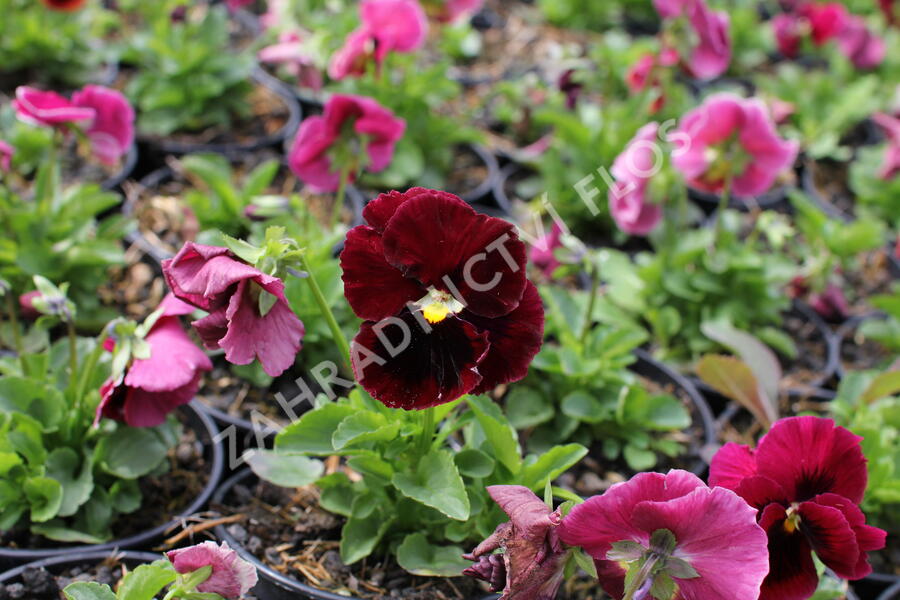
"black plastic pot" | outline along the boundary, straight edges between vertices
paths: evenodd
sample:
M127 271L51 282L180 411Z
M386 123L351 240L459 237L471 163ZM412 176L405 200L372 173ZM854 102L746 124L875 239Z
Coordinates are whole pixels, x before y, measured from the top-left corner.
M860 580L852 581L851 584L857 598L867 600L871 599L880 600L896 600L900 599L900 577L893 575L878 573L873 573L868 576Z
M510 194L515 194L514 184L517 178L524 177L528 172L527 168L521 166L514 162L510 162L500 169L499 173L494 185L493 195L495 204L502 210L508 213L512 213L515 196Z
M161 246L145 236L138 229L126 235L126 241L136 245L158 263L174 256L170 250ZM155 190L175 179L175 173L171 167L165 166L151 172L138 182L138 189L149 190ZM353 213L352 227L362 222L362 210L365 203L365 199L361 192L354 186L348 186L345 195L345 204ZM122 207L123 214L128 217L135 217L136 203L140 196L139 191L128 195Z
M828 200L822 195L814 184L812 170L808 164L804 164L798 171L802 189L805 193L807 197L811 199L813 203L830 217L841 220L845 222L849 222L853 220L852 215L849 215L840 209Z
M628 369L664 387L673 387L683 392L695 409L695 418L699 420L699 424L703 432L699 446L693 449L692 464L690 470L694 473L699 475L705 472L708 466L708 460L717 448L715 424L713 414L703 395L699 391L692 381L667 365L656 360L646 351L637 348L634 353L637 359Z
M317 589L285 575L268 566L247 550L229 533L224 525L218 525L214 530L216 537L237 551L241 557L256 567L258 575L258 582L251 592L260 600L358 600L353 597L341 595ZM257 479L255 474L248 468L237 473L224 482L213 497L212 502L218 505L224 504L227 497L236 484L252 485ZM495 600L497 596L491 595L478 600Z
M77 566L88 566L98 564L113 556L117 557L120 562L131 569L160 559L161 555L147 552L133 551L121 551L115 548L106 550L62 555L34 561L11 569L0 574L0 584L7 585L19 582L24 571L31 569L44 569L54 575L60 574L69 568Z
M836 340L837 356L836 375L840 380L845 376L845 370L842 358L844 346L856 343L852 339L861 323L870 320L882 320L888 318L882 313L875 312L864 315L853 317L848 320L842 325L838 329L835 336Z
M208 152L222 154L231 158L237 158L245 154L267 147L279 147L294 135L302 119L302 109L292 91L285 84L258 68L251 73L251 80L275 93L284 103L288 112L287 122L276 132L248 142L217 143L201 143L183 142L152 137L138 138L148 149L150 154L179 156L193 153Z
M134 171L138 161L138 150L136 144L132 144L124 158L122 166L118 172L112 175L100 184L102 189L107 190L112 190L119 187Z
M0 548L0 565L12 566L36 560L64 557L80 556L90 553L108 553L118 549L147 548L163 538L167 532L179 526L185 518L202 510L215 492L222 477L224 466L224 452L218 440L219 431L212 419L193 402L178 409L187 417L187 426L195 431L204 448L204 456L209 469L209 479L200 494L186 507L173 516L168 522L131 536L100 544L74 545L35 549Z

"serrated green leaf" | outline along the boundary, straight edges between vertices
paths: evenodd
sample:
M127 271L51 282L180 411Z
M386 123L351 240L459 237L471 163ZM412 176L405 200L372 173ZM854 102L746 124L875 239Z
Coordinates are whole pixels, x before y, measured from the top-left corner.
M405 537L403 541L397 549L397 561L400 566L413 575L439 577L458 577L471 563L462 558L463 549L456 546L441 546L430 543L423 533L413 533Z
M421 458L413 473L396 473L392 480L393 485L404 495L441 512L450 518L463 521L468 519L470 512L470 503L465 486L454 461L452 454L445 450L432 450Z

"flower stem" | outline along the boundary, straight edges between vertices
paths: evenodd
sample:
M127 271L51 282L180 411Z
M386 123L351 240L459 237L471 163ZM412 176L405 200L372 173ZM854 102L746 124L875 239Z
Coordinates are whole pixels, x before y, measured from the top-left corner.
M73 320L71 318L66 321L69 346L70 385L75 381L77 370L78 361L77 352L77 336Z
M659 560L658 555L650 554L634 578L626 588L623 596L623 600L643 600L649 597L649 591L652 586L652 582L655 569Z
M344 336L330 307L327 302L315 277L309 265L306 254L301 255L301 263L302 267L307 274L306 280L309 284L314 297L325 320L332 334L333 340L338 346L347 367L351 367L349 344Z
M332 231L336 228L340 221L340 217L344 206L346 194L346 190L349 179L350 169L349 165L341 166L339 185L332 211L330 229Z
M14 301L12 291L5 293L6 299L7 312L9 313L9 319L13 337L14 348L18 356L21 357L24 351L24 346L21 334Z
M435 415L433 407L420 411L421 422L422 430L416 444L416 453L418 457L424 456L428 451L434 438Z
M714 237L714 243L717 247L721 236L724 225L724 215L728 207L731 194L732 182L732 176L730 172L725 177L723 189L719 201L716 218Z
M97 339L95 347L85 360L79 377L74 399L76 414L80 414L82 410L83 400L89 383L99 360L104 350L104 344L108 336L108 332L105 326Z
M598 292L600 279L598 269L596 263L592 260L591 267L591 286L586 313L584 317L584 321L579 340L583 346L591 330L593 323L592 317L596 301L597 292Z

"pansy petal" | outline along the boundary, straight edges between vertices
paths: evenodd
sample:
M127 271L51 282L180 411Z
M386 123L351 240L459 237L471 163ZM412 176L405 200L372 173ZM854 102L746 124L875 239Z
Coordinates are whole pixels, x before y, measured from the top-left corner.
M357 379L372 396L391 408L422 409L452 401L474 388L482 380L475 367L488 348L487 334L476 330L473 326L455 317L450 317L431 325L431 332L426 332L413 314L406 310L397 318L376 323L368 321L363 324L353 343L352 353L354 373ZM379 330L384 339L379 338Z
M249 265L232 258L228 248L209 246L187 242L174 258L163 261L163 269L167 284L177 297L204 310L210 311L224 305L230 296L226 293L229 287L240 281L260 275L260 271Z
M386 262L381 235L369 226L357 226L348 233L340 258L345 296L355 314L365 320L378 321L384 318L398 314L408 302L419 301L428 291L412 279L403 276L401 271Z
M501 219L479 214L459 198L446 194L421 194L408 200L397 209L384 231L384 246L387 260L409 277L416 278L425 285L450 292L457 288L469 311L487 317L497 317L511 312L519 303L525 288L525 267L527 260L525 245L520 241L513 225Z
M867 482L866 460L859 444L860 438L844 428L835 426L833 420L810 416L788 418L778 421L759 443L756 455L759 473L779 483L792 501L804 501L823 493L834 493L842 496L857 504L862 501Z
M212 369L212 364L208 356L199 348L194 343L183 329L176 317L161 317L145 338L150 347L151 353L149 359L135 359L125 377L124 382L127 386L139 388L152 392L163 392L182 387L194 379L196 371L208 371Z
M800 529L806 536L812 548L820 560L838 575L845 578L853 577L859 560L859 549L854 533L842 511L833 507L821 505L814 502L804 502L799 505Z
M790 500L781 486L772 480L763 476L755 475L742 480L738 486L734 491L746 501L751 506L759 510L763 510L768 504L777 503L786 506L790 504Z
M868 562L867 552L879 550L885 547L887 532L883 530L865 524L865 516L859 507L842 497L835 494L824 494L816 497L813 501L817 504L834 508L840 510L852 529L860 552L860 556L852 575L845 575L849 579L859 579L871 573L872 569Z
M812 550L804 534L798 528L789 532L785 525L786 512L783 506L772 504L764 510L759 524L768 533L769 565L769 573L763 583L759 600L806 600L813 595L818 586L819 578L812 556Z
M714 456L710 464L709 485L724 487L735 491L743 479L757 474L755 451L746 445L730 442L721 447Z
M172 390L151 392L140 388L128 388L123 408L124 422L133 427L154 427L164 423L169 413L179 406L190 402L199 390L201 374L197 372L192 379L182 386Z
M544 320L544 312L541 298L534 284L527 282L524 294L517 308L507 315L492 319L484 318L467 311L461 313L459 317L474 325L477 329L487 332L490 345L487 353L478 365L478 371L483 378L481 382L471 393L476 395L488 392L498 385L520 380L527 375L529 364L540 349L543 340Z
M226 307L222 307L206 316L191 323L191 324L200 337L205 347L210 350L220 349L219 341L228 333L228 320L226 316Z

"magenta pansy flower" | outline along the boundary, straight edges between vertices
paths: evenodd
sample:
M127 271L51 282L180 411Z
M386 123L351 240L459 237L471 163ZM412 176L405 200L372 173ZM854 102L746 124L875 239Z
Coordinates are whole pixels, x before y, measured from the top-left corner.
M660 154L658 141L659 129L658 123L652 122L641 128L625 149L614 161L611 172L616 181L610 188L608 196L611 215L619 228L624 232L635 235L647 235L656 227L662 218L663 212L662 205L654 202L648 197L648 183L656 172L655 163Z
M818 587L818 575L812 557L812 552L839 576L848 579L858 579L871 573L866 553L884 547L886 532L865 524L865 517L859 507L867 485L866 461L859 443L862 438L824 418L805 416L782 419L760 440L756 450L733 443L724 445L712 460L709 483L733 490L759 511L759 524L767 533L771 569L762 586L760 600L802 600L811 596Z
M72 102L75 106L94 110L94 117L85 132L91 142L94 154L103 164L116 164L128 151L134 140L134 125L135 113L125 96L116 90L96 85L88 85L72 95Z
M498 485L488 487L487 491L509 517L509 521L498 526L493 534L476 547L472 553L464 555L465 559L475 561L475 565L466 569L463 574L490 583L493 592L503 592L501 600L554 600L563 579L564 559L567 553L559 538L558 529L561 519L559 512L552 510L528 488L522 486ZM495 554L495 550L502 550L502 554Z
M874 69L883 62L887 50L885 41L874 33L868 28L864 19L858 16L853 16L848 19L846 24L838 35L837 42L842 53L859 69Z
M685 471L673 470L666 473L640 473L627 482L615 484L604 493L575 506L562 522L559 535L566 544L583 548L594 560L602 588L612 597L620 600L624 596L626 571L618 556L609 557L610 552L625 545L635 551L634 560L642 558L670 561L683 568L665 570L678 587L676 600L757 600L762 582L769 568L765 532L756 524L756 511L731 490L707 487L697 476ZM659 530L666 530L674 536L674 549L669 549L666 556L661 556L651 541ZM688 578L684 565L685 561L694 572Z
M879 171L878 175L881 179L886 180L892 179L900 170L900 118L884 113L877 113L872 118L884 132L887 138L887 145L882 165Z
M809 2L798 6L791 12L776 15L772 21L777 43L781 54L789 58L796 58L799 54L801 44L803 39L809 38L819 47L834 38L843 30L846 25L849 15L845 7L839 3L815 3Z
M12 103L19 119L34 125L54 127L70 124L89 121L95 117L95 110L92 108L76 106L66 98L56 92L39 90L35 88L26 86L21 86L16 89L16 96Z
M225 358L233 364L244 365L258 359L266 373L272 376L278 376L293 364L305 331L303 324L288 305L284 295L284 284L282 280L264 273L234 256L227 248L202 245L188 241L174 258L164 261L163 270L167 283L175 296L197 308L207 311L209 315L192 323L208 349L225 349ZM263 291L275 297L275 302L265 314L261 314L259 296Z
M400 119L373 99L359 96L338 94L331 97L326 104L323 115L309 117L302 122L288 157L288 163L293 172L308 186L316 192L336 191L340 182L340 167L332 164L331 153L335 145L355 143L364 144L366 163L355 165L349 172L349 180L353 181L363 168L371 172L381 172L391 163L396 142L402 138L406 125L404 120Z
M541 270L546 277L551 277L556 269L561 264L555 255L555 251L563 246L561 238L564 230L555 221L550 232L540 237L531 249L529 258L533 264Z
M225 0L226 6L228 7L229 11L234 12L247 6L251 5L256 0Z
M763 102L757 99L745 99L729 93L711 95L701 106L690 111L682 118L676 135L678 139L690 140L673 152L673 164L694 188L713 193L722 193L728 176L732 178L731 194L739 197L755 196L766 192L774 183L778 175L794 164L800 144L780 138L768 111Z
M291 31L280 34L278 43L263 48L258 52L258 57L261 62L284 65L290 74L296 78L299 86L317 91L323 87L323 75L321 71L316 65L312 57L304 50L300 33L296 31Z
M14 154L14 149L11 145L0 139L0 170L5 171L9 171L11 166L11 161Z
M118 380L109 378L100 389L101 401L96 410L95 424L102 416L122 422L133 427L154 427L164 422L167 415L179 406L190 402L198 391L202 372L212 370L211 361L201 349L197 347L183 329L178 317L190 313L194 308L168 294L160 305L164 312L152 326L144 339L150 348L150 356L145 359L136 358Z
M197 586L196 590L201 593L217 594L228 600L238 600L248 593L256 584L258 579L256 568L250 563L244 560L224 541L219 545L212 541L208 541L196 545L167 552L166 556L178 573L187 574L208 566L212 567L212 571L208 579Z
M730 20L727 13L712 11L704 0L654 0L654 5L660 17L666 21L681 23L690 29L690 35L682 32L674 34L679 45L686 39L691 38L691 47L683 50L682 61L686 70L693 76L700 79L711 79L722 75L727 69L731 60Z
M420 48L424 42L428 31L428 24L424 11L417 0L363 0L360 5L361 26L349 34L344 46L335 53L329 66L329 76L335 79L342 79L348 76L360 76L364 74L369 61L373 61L379 69L388 53L393 52L408 53Z

